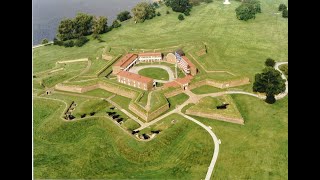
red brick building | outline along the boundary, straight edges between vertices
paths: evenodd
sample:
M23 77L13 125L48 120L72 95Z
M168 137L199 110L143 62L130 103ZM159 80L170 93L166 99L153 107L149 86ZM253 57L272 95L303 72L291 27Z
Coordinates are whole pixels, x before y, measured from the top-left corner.
M119 83L127 84L127 85L131 86L145 90L152 90L153 86L153 79L148 77L143 76L129 72L125 71L122 71L117 74L117 78Z

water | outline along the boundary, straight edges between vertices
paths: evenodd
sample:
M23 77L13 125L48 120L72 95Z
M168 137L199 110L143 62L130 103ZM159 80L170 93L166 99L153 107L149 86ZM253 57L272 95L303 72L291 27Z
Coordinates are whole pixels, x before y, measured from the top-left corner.
M108 25L111 25L117 14L122 11L127 10L131 12L131 9L139 2L144 0L33 0L33 45L40 44L42 39L46 38L50 41L55 37L59 23L63 18L74 18L77 12L82 12L98 16L104 16L108 17Z

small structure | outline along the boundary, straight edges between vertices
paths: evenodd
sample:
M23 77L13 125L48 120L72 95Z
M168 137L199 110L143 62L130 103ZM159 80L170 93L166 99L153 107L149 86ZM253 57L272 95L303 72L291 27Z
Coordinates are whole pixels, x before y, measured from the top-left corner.
M162 53L140 53L139 52L138 57L139 62L158 62L162 61L163 58Z
M115 65L113 65L113 74L117 74L121 71L126 71L134 65L135 65L138 59L138 55L136 54L128 54L124 56L121 59L115 63Z
M226 5L230 4L229 0L225 0L223 4L227 4Z

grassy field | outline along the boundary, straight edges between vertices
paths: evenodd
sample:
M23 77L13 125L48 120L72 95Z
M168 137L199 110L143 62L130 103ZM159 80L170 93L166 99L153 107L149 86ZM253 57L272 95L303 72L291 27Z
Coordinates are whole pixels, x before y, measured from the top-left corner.
M213 179L288 179L288 98L286 97L272 105L266 103L251 96L237 95L232 95L232 96L245 120L245 125L239 125L197 117L193 117L202 122L206 125L211 126L217 137L221 139L222 142L220 148L219 156L213 174Z
M184 102L188 100L189 96L183 93L169 98L168 97L168 101L170 105L170 110L174 109L175 107L176 109L176 106L180 105Z
M105 116L104 111L108 111L109 104L97 99L55 93L46 97L64 101L42 99L34 97L33 109L34 179L200 179L204 179L213 151L213 143L208 133L195 124L177 114L173 114L143 131L162 130L153 140L146 142L138 141L123 129L131 130L140 126L118 110L113 110L126 120L120 127ZM89 79L110 62L101 59L101 54L106 53L114 58L131 50L136 52L156 50L173 51L179 47L185 51L187 56L198 68L200 72L191 82L195 82L208 78L218 80L229 80L247 76L253 83L254 75L263 69L265 60L269 57L278 61L288 61L288 19L282 18L278 11L279 4L289 2L280 0L261 0L262 13L257 15L255 19L246 22L237 20L235 16L235 9L241 2L233 1L227 6L218 1L194 7L184 21L177 20L178 14L164 6L157 9L162 15L151 20L136 24L131 20L122 23L121 27L100 36L105 42L100 43L96 40L91 40L81 48L76 47L68 48L56 46L46 46L33 49L33 72L36 76L33 80L34 94L44 91L43 83L46 87L51 87L80 73L87 67L87 62L56 65L57 61L89 58L92 64L87 73L75 80ZM245 126L198 117L194 118L213 128L214 132L222 142L217 162L213 174L213 179L288 179L288 101L287 97L271 105L253 97L242 95L231 95L233 100L245 121ZM63 121L60 117L66 106L63 102L69 105L73 101L78 104L73 114L79 114L95 110L99 114L77 121ZM77 85L86 85L101 81L114 84L117 79L107 79L103 76L112 70L110 66L97 80L67 83ZM181 94L168 99L171 109L187 100L189 96ZM127 111L131 99L117 95L111 99ZM113 93L98 89L83 94L102 98L110 97ZM191 90L197 94L216 92L215 88L204 86ZM233 88L252 91L252 84ZM121 84L129 91L143 92L144 91ZM197 108L213 107L214 103L205 103ZM208 54L199 54L203 49L205 44L208 50ZM191 104L182 109L183 113L188 108L193 108L198 105ZM234 74L212 72L217 70L227 71ZM156 108L160 105L152 101L151 108ZM63 70L51 73L47 72L63 67ZM153 94L151 99L158 99L157 94ZM146 96L142 100L146 105ZM171 14L165 14L168 9ZM177 120L173 125L172 120Z
M193 93L198 94L205 94L219 92L223 91L223 90L212 86L206 85L202 86L201 86L191 90Z
M35 99L34 104L34 142L34 178L39 179L76 179L80 178L89 179L124 179L128 178L141 179L151 179L161 177L167 179L203 179L210 161L206 156L211 156L213 149L213 144L210 140L209 135L202 129L195 124L178 115L172 115L164 120L161 124L171 123L172 118L178 121L170 127L170 130L165 130L153 140L148 142L139 142L128 134L123 132L119 127L105 118L89 118L81 121L67 122L61 121L57 116L61 107L58 102L38 99Z
M223 95L225 96L215 97L205 97L201 99L200 100L197 104L189 108L190 111L199 112L209 113L220 114L224 116L229 117L241 118L241 115L237 108L237 107L234 103L232 98L228 95ZM218 109L215 107L221 105L224 103L228 103L227 109Z
M149 77L154 79L161 80L167 80L165 81L169 80L169 75L166 70L159 68L146 68L141 70L137 73L143 76Z

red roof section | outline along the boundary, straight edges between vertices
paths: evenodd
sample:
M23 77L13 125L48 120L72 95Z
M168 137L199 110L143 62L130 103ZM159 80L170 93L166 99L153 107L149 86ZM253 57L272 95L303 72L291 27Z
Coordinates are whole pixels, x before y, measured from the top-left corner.
M188 84L193 77L194 76L188 75L182 78L178 78L174 81L167 83L164 84L164 87L177 87L184 84Z
M138 57L137 54L128 54L124 56L117 62L116 62L114 66L119 66L123 68L125 68L131 63Z
M187 63L190 67L196 67L186 56L182 56L182 57Z
M122 71L117 74L117 75L133 80L144 83L148 83L153 81L153 79L148 77L143 76L136 74L126 71Z
M173 81L171 82L166 83L165 82L164 87L176 87L180 86L177 82Z
M147 52L149 53L139 53L138 56L162 56L161 53Z

